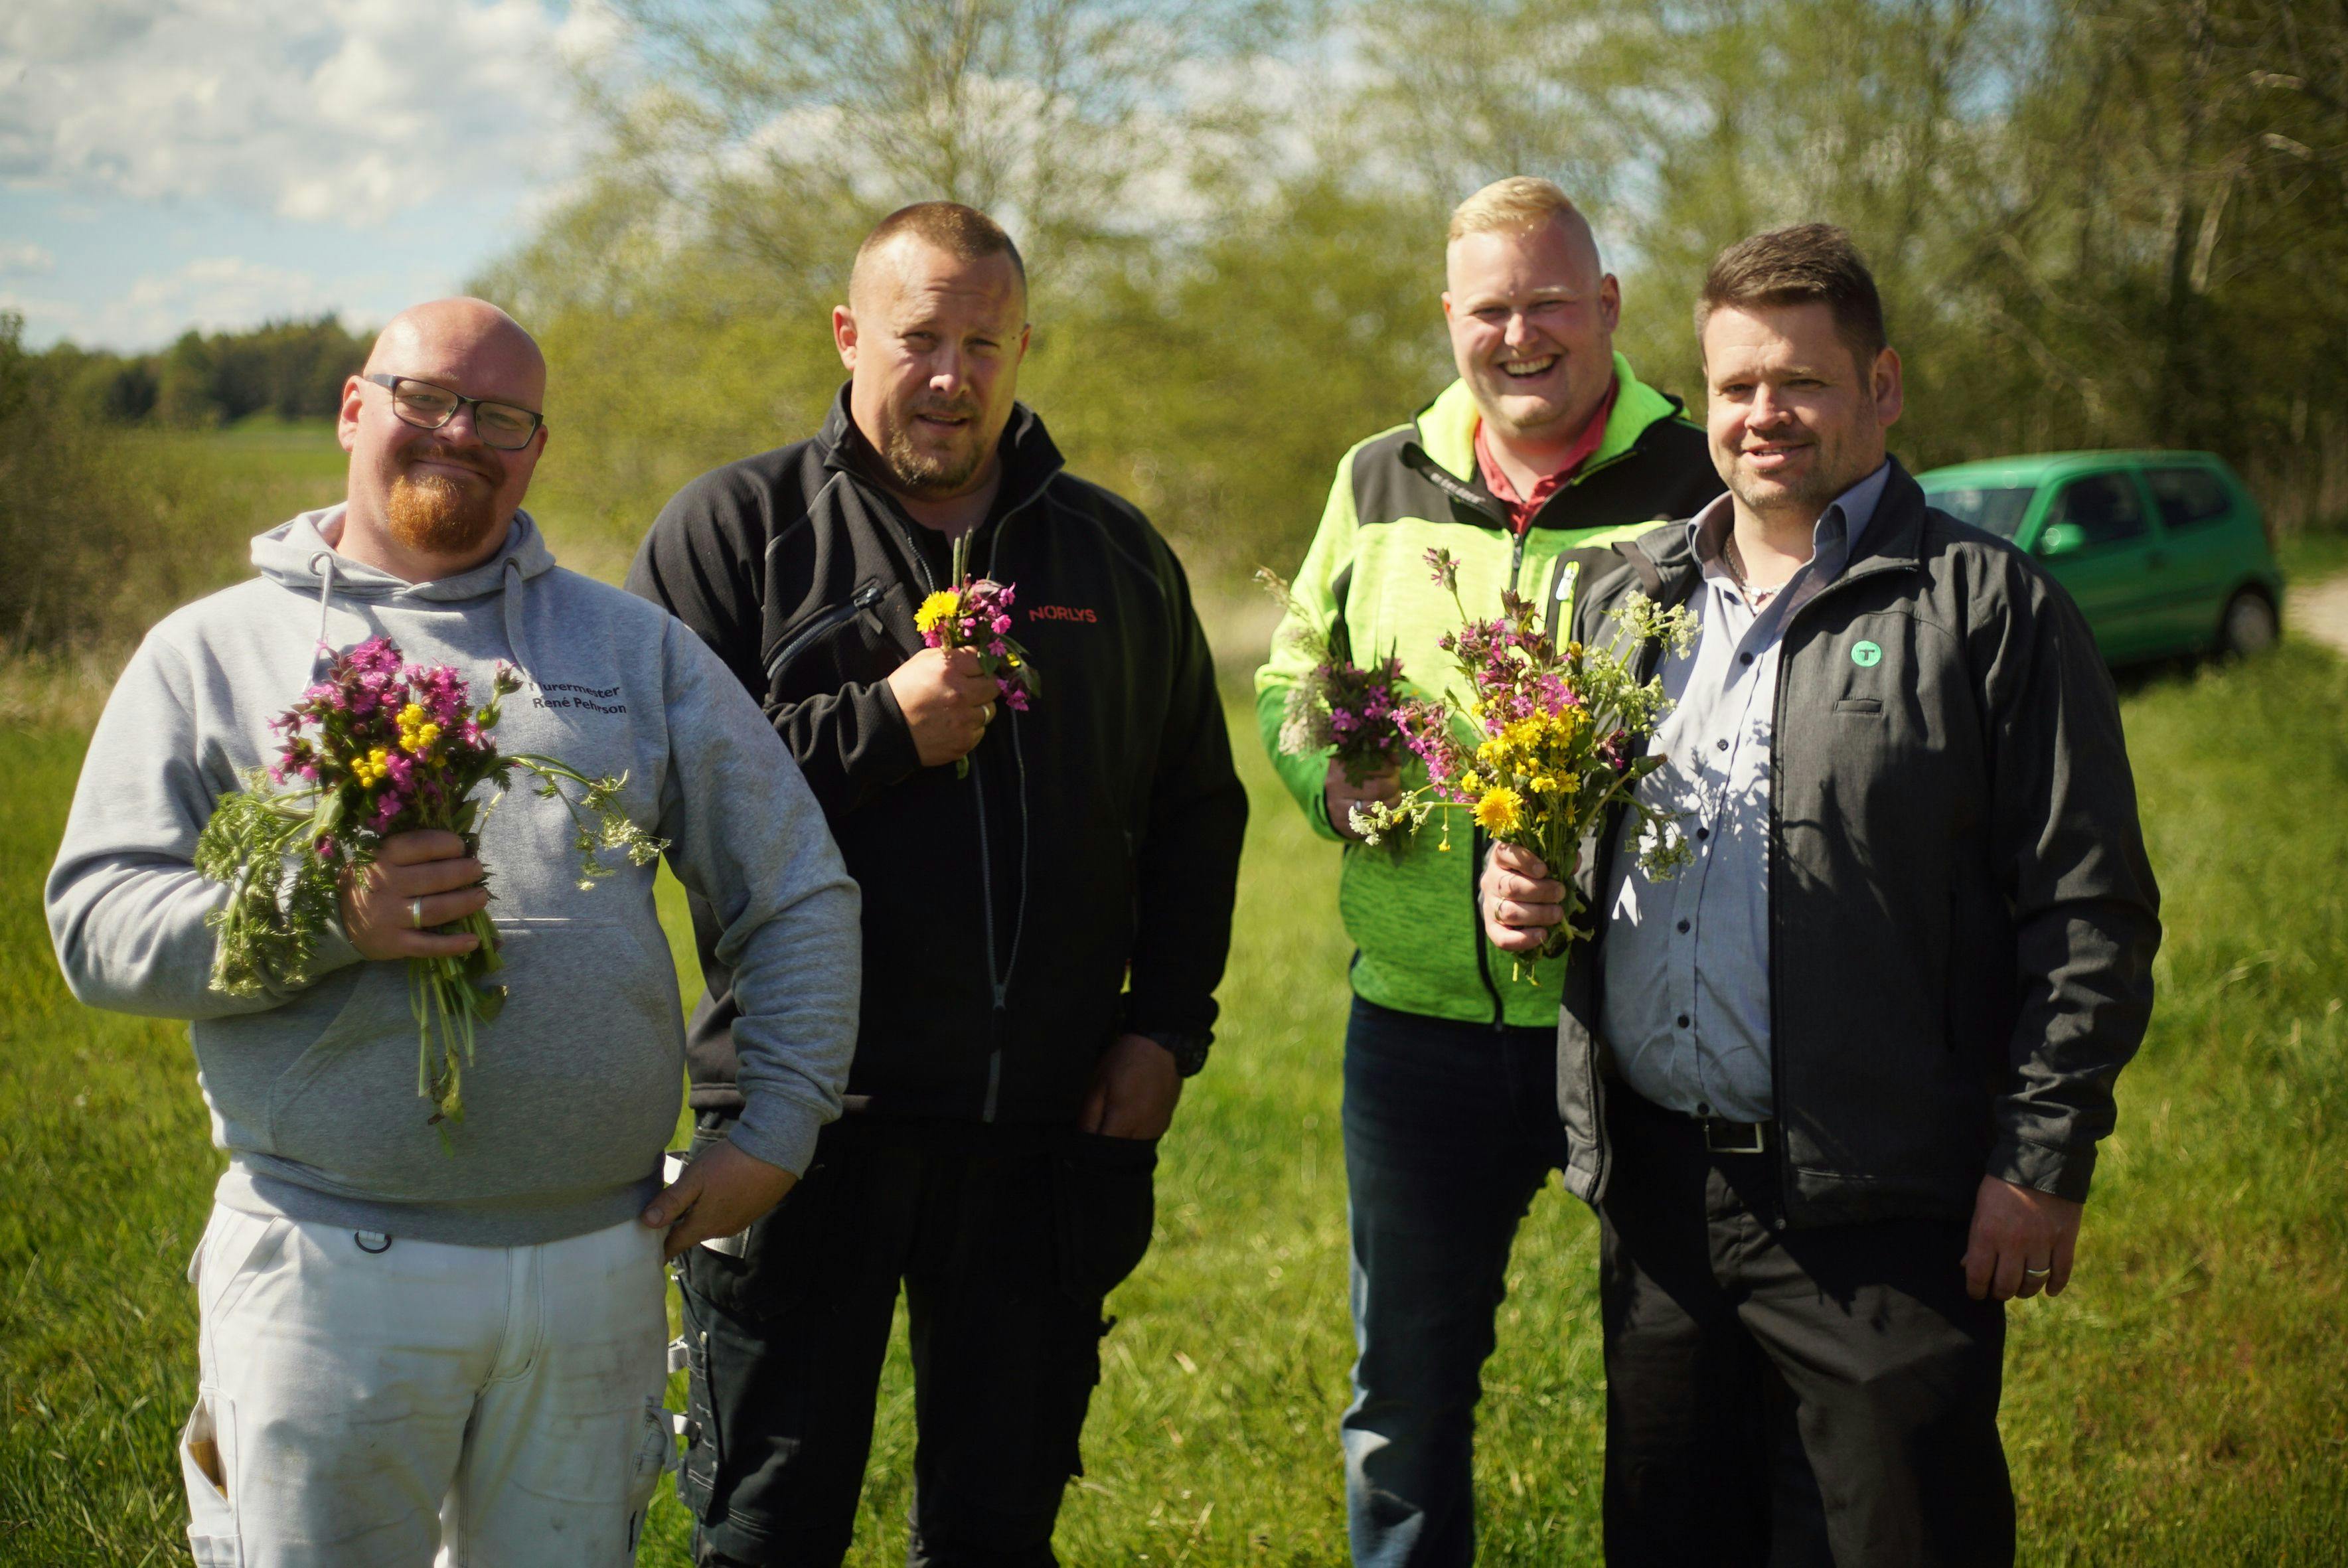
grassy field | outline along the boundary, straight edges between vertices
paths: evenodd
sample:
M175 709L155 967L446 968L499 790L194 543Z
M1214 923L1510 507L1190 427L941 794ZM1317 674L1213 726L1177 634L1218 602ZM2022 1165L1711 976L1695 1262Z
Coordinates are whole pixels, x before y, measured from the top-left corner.
M2168 923L2157 1018L2143 1058L2121 1079L2121 1124L2103 1163L2073 1292L2015 1314L2005 1419L2031 1563L2348 1563L2348 667L2296 641L2252 665L2132 681L2125 710ZM1069 1563L1342 1563L1345 1553L1334 1432L1350 1354L1337 1098L1345 946L1334 921L1334 854L1304 832L1234 709L1231 720L1255 804L1220 1044L1167 1142L1153 1253L1110 1305L1119 1318L1059 1542ZM173 1436L193 1394L193 1305L182 1277L221 1159L211 1148L182 1027L83 1011L66 996L49 953L38 898L108 665L93 659L76 679L0 667L0 747L12 809L0 821L0 1161L15 1186L0 1214L0 1563L123 1565L186 1560ZM1479 1474L1487 1563L1529 1565L1595 1560L1601 1406L1591 1219L1552 1186L1525 1224L1484 1409ZM342 457L324 428L258 427L207 438L153 437L159 466L199 468L236 503L178 542L214 579L237 573L243 537L338 492ZM890 1367L854 1562L901 1561L911 1441L909 1372L901 1349ZM664 1498L642 1562L667 1568L685 1563L684 1516ZM2323 540L2291 550L2295 581L2348 566L2348 545Z
M2023 1499L2027 1561L2044 1563L2340 1563L2348 1550L2348 1391L2342 1258L2348 1257L2348 669L2295 644L2250 666L2154 682L2128 696L2127 723L2168 908L2159 1011L2144 1057L2121 1081L2121 1129L2107 1149L2072 1293L2015 1315L2005 1427ZM1334 1433L1349 1358L1336 1077L1344 949L1326 915L1334 861L1301 827L1251 745L1241 748L1256 801L1221 1045L1169 1138L1154 1252L1111 1305L1120 1319L1059 1541L1070 1563L1339 1563L1344 1552ZM14 809L0 828L0 1156L16 1188L0 1223L0 1561L32 1564L167 1563L183 1548L172 1433L192 1394L192 1306L181 1277L221 1158L211 1150L180 1028L85 1012L66 997L48 954L36 897L80 757L79 732L20 727L5 732ZM1601 1398L1591 1219L1552 1186L1526 1223L1483 1414L1479 1477L1488 1563L1530 1565L1595 1560ZM855 1562L898 1560L912 1432L902 1355L891 1367ZM664 1500L644 1563L683 1564L683 1516Z

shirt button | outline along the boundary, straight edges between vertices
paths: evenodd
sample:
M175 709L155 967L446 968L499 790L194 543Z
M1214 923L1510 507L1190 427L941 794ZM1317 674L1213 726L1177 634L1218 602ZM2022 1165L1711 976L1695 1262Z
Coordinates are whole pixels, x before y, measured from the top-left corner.
M1677 923L1677 931L1682 934L1687 934L1691 928L1691 923L1684 918Z
M1729 748L1729 742L1725 738L1715 741L1715 749L1722 752L1726 751Z
M1697 1115L1709 1118L1713 1113L1711 1109L1707 1102L1700 1101L1697 1107Z
M1707 840L1709 836L1709 827L1700 827L1697 830L1695 837L1700 841Z
M1684 1030L1690 1026L1691 1020L1687 1014L1677 1015L1676 1026Z
M1755 662L1755 655L1749 652L1740 655L1740 663L1745 665L1749 666Z

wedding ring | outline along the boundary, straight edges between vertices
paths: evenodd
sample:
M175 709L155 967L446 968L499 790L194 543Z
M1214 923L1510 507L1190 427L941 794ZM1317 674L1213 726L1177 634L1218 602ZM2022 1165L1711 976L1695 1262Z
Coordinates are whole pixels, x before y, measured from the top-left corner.
M425 923L420 898L411 898L407 904L410 917L412 929L422 929Z
M2047 1267L2034 1268L2025 1266L2023 1272L2024 1278L2043 1278L2052 1274L2051 1265Z
M982 724L990 724L995 716L996 710L996 704L990 702L983 706L982 712Z

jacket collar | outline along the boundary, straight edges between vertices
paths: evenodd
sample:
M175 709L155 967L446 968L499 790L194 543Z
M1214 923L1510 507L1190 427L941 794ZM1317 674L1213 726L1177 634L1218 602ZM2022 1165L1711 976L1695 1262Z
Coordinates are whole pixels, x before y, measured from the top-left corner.
M1481 416L1464 380L1456 380L1416 416L1416 444L1426 460L1467 486L1480 483L1472 443ZM1640 381L1626 356L1618 350L1612 356L1617 393L1601 440L1570 483L1577 482L1632 449L1650 426L1680 413L1682 403Z
M1023 402L1015 405L997 448L1004 471L992 515L1000 516L1026 503L1065 468L1065 459L1037 415ZM880 456L856 425L849 408L849 385L844 383L835 397L827 418L816 438L826 468L830 471L847 474L885 490L884 469Z
M1841 582L1878 571L1914 567L1918 564L1928 506L1922 490L1896 458L1890 458L1881 493L1837 582ZM1701 572L1689 526L1674 523L1655 528L1621 546L1643 591L1665 604L1683 602L1693 590Z

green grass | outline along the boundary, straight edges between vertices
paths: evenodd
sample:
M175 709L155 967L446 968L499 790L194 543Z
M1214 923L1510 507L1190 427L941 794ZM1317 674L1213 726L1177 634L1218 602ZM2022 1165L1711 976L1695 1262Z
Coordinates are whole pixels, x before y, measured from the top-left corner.
M2348 570L2348 521L2326 528L2308 530L2284 536L2276 542L2276 559L2289 587L2303 589Z
M2348 1559L2348 1303L2342 1299L2348 1217L2348 672L2297 642L2251 665L2131 679L2126 714L2169 927L2152 1037L2127 1075L2071 1294L2015 1314L2004 1424L2023 1503L2025 1561L2044 1563L2334 1563ZM1110 1305L1119 1318L1058 1540L1069 1563L1342 1563L1345 1554L1334 1424L1347 1395L1344 1179L1336 1115L1346 948L1334 921L1334 860L1275 788L1239 708L1232 722L1255 804L1220 1043L1167 1142L1155 1246ZM0 1563L118 1565L185 1561L174 1434L193 1393L193 1306L182 1277L218 1171L182 1026L83 1011L63 993L38 906L106 662L68 668L0 664L0 742L13 809L0 824L0 1164L15 1183L0 1216ZM1552 1185L1524 1225L1483 1410L1479 1465L1485 1562L1527 1565L1595 1559L1602 1394L1594 1300L1594 1223ZM180 597L242 576L247 536L340 496L345 460L327 425L256 421L210 436L139 435L130 455L159 481L155 518L176 542L167 586ZM887 1372L854 1563L901 1561L911 1448L910 1376L901 1336ZM2285 541L2284 568L2301 583L2348 568L2348 533ZM608 577L627 553L546 518L550 536L573 563ZM685 1563L683 1513L664 1496L640 1561L664 1568ZM663 904L690 990L695 976L673 882Z
M2348 1378L2342 1260L2348 1255L2348 669L2295 642L2263 661L2136 686L2126 712L2168 923L2157 1018L2143 1057L2127 1074L2070 1294L2015 1313L2004 1425L2022 1500L2025 1561L2039 1563L2339 1563L2348 1545ZM1152 1254L1110 1305L1119 1318L1058 1540L1070 1563L1341 1563L1345 1558L1335 1430L1350 1355L1337 1099L1345 947L1333 922L1334 855L1307 835L1251 744L1240 749L1256 802L1220 1043L1169 1138ZM80 758L77 731L1 729L14 807L0 830L0 1163L14 1181L0 1239L0 1562L47 1564L173 1563L184 1551L173 1436L193 1391L192 1305L181 1277L218 1169L180 1027L87 1012L67 998L49 956L37 896ZM1601 1405L1591 1220L1552 1185L1525 1223L1482 1414L1478 1478L1487 1563L1527 1565L1596 1560ZM891 1362L853 1563L901 1561L912 1432L902 1346ZM664 1497L643 1563L685 1563L684 1517Z

